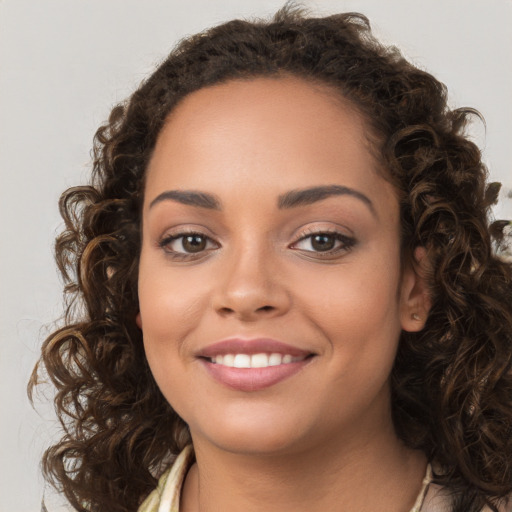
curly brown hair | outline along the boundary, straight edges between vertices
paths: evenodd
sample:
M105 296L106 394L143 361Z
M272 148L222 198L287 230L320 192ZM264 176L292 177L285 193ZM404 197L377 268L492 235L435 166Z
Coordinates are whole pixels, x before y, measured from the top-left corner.
M169 405L157 387L145 358L141 332L134 322L138 311L137 283L141 212L146 168L164 121L179 101L195 90L230 80L267 76L290 75L330 86L354 104L372 129L374 149L400 195L403 255L410 258L415 246L425 246L430 263L429 282L433 303L425 329L418 333L403 332L392 376L393 419L398 434L408 446L420 449L438 466L437 482L452 490L454 512L478 511L486 503L492 508L512 490L512 264L500 260L493 252L489 214L499 187L486 185L486 172L479 149L465 136L465 127L474 110L448 108L446 88L432 76L408 63L394 47L384 47L371 36L369 22L363 15L351 13L318 18L307 16L298 9L285 7L271 21L231 21L184 40L126 102L113 108L108 121L95 135L92 184L67 190L59 203L66 228L56 241L56 260L65 281L66 308L65 325L47 338L29 387L30 391L45 371L56 388L55 407L64 432L61 440L46 451L43 461L44 472L78 511L134 511L152 489L161 470L190 440L187 426Z

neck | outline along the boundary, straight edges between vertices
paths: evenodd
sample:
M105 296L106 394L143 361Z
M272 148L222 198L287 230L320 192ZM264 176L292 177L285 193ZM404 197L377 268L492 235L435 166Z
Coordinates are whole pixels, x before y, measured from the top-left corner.
M285 511L306 512L331 510L368 512L378 510L392 510L398 512L409 512L420 490L426 464L426 457L420 452L406 448L396 436L392 427L383 429L381 425L371 436L362 437L354 432L332 441L276 455L231 453L194 438L197 463L191 469L184 485L181 512L231 512L243 510L247 512L281 512Z

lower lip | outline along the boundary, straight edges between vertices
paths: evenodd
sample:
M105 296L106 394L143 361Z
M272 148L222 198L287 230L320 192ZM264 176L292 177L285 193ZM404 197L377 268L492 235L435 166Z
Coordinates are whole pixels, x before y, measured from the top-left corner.
M213 363L208 360L203 359L202 362L212 377L219 382L228 387L235 390L248 392L257 391L270 387L294 375L306 366L310 362L312 358L307 359L295 362L262 368L235 368Z

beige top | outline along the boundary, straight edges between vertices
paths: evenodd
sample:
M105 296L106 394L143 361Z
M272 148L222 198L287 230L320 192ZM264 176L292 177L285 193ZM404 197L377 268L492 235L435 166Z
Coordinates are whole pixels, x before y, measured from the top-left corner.
M181 452L170 467L160 478L156 488L139 507L138 512L179 512L181 490L188 471L194 462L195 458L192 447L190 444ZM450 512L450 501L448 495L442 487L432 483L432 468L428 464L425 476L422 482L422 486L415 502L410 512ZM66 501L61 499L58 495L48 494L45 498L45 503L42 507L42 512L75 512ZM499 512L512 512L512 499L498 508ZM489 508L485 507L481 512L491 512Z
M179 512L180 504L180 495L184 480L189 469L194 461L194 453L191 445L189 445L179 454L174 463L161 477L157 487L146 499L139 508L137 512ZM450 512L449 500L442 487L432 484L432 468L428 464L425 476L422 482L422 486L414 505L409 512ZM500 512L512 512L512 508L510 507L500 508ZM486 506L481 512L490 512Z

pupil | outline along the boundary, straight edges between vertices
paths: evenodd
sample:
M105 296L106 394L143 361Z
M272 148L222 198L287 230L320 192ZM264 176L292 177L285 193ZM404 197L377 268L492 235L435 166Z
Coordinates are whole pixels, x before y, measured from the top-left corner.
M199 252L205 249L206 244L206 240L204 237L197 235L190 235L185 237L184 238L182 243L184 249L188 252L194 253L195 252Z
M335 241L333 236L325 234L321 234L319 235L315 235L312 240L312 245L315 250L322 251L326 251L332 249L334 246Z

